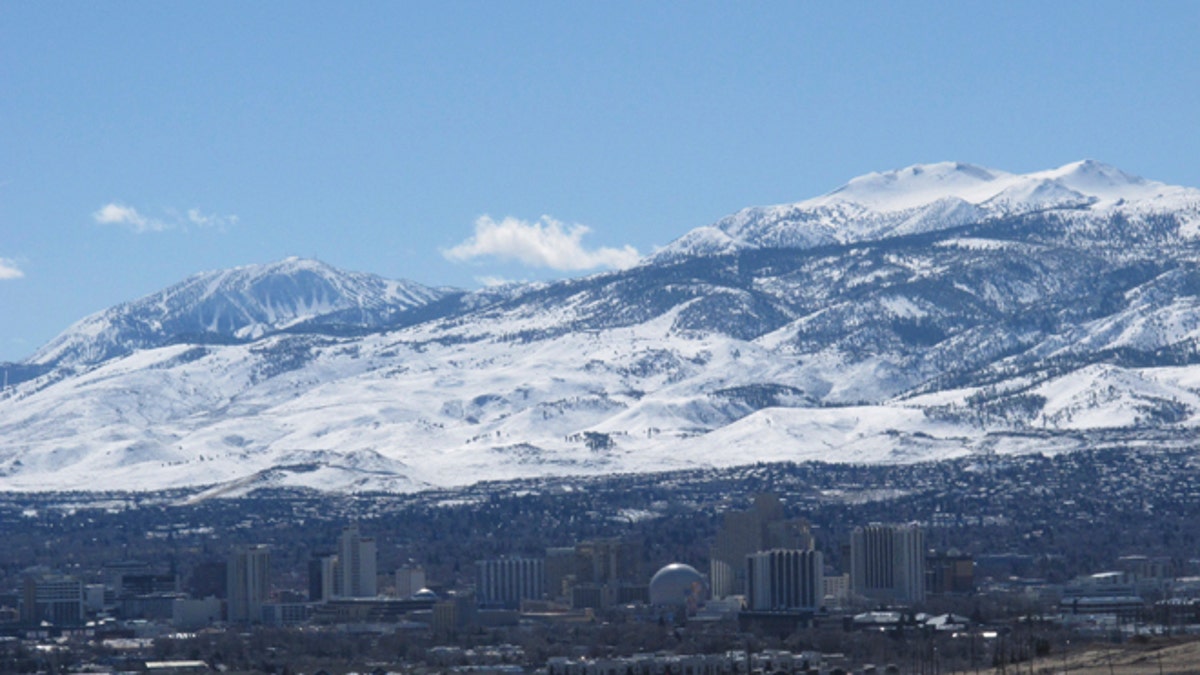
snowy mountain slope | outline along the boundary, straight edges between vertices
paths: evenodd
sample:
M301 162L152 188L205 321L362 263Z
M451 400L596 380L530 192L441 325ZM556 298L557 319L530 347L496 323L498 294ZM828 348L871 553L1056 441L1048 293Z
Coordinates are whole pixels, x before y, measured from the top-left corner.
M774 460L908 462L982 451L1053 452L1148 443L1161 447L1191 444L1200 418L1200 313L1195 191L1148 182L1086 161L1048 172L1020 176L962 165L935 165L864 177L788 213L859 213L822 241L794 247L794 218L773 231L760 218L735 233L745 245L718 255L661 256L633 269L549 284L460 293L338 281L336 294L295 282L229 285L232 278L262 278L262 269L203 275L139 303L140 310L115 308L93 343L78 329L39 352L41 371L0 393L0 490L210 487L215 494L267 485L400 490L533 475L629 472ZM235 323L213 322L236 306L246 308ZM320 279L343 279L337 271L323 270ZM285 268L317 264L285 260Z
M1167 185L1126 174L1118 169L1092 160L1083 160L1052 170L1020 175L954 162L911 166L901 170L864 175L823 196L792 204L745 209L713 224L693 230L654 254L651 263L758 248L809 248L837 243L852 243L894 236L942 230L997 217L1051 211L1074 212L1077 217L1107 220L1116 215L1136 219L1159 213L1186 213L1191 231L1200 225L1200 190Z
M264 366L247 345L210 346L185 357L182 346L165 347L114 360L74 382L70 393L41 388L20 402L25 416L6 419L0 437L23 437L0 455L0 473L9 489L35 489L51 476L60 488L89 489L101 475L126 484L162 487L240 481L248 475L299 471L296 476L326 481L335 479L313 467L336 467L344 484L320 483L325 488L442 485L552 471L574 473L653 470L662 466L682 466L700 459L678 448L699 445L720 464L721 445L703 441L705 435L749 416L766 404L809 405L812 400L793 388L758 383L785 374L769 353L746 343L730 351L728 341L679 338L670 334L673 315L641 326L518 344L488 339L469 346L407 343L397 334L356 341L353 351L342 340L307 342L309 365L255 381ZM838 429L838 409L828 409L810 424ZM612 447L589 447L587 433L612 439ZM65 394L73 402L66 416L55 411ZM770 454L796 458L795 450L782 445ZM613 359L614 345L636 345ZM273 338L277 342L308 340L290 336ZM563 367L577 358L582 368ZM859 448L854 458L872 456ZM812 451L826 453L824 442Z
M319 261L290 258L279 262L202 273L157 293L86 317L37 351L25 363L41 366L90 364L180 339L218 341L250 340L304 321L368 327L383 325L401 311L425 305L446 295L448 291L429 288L412 282L387 280L373 275L338 270Z

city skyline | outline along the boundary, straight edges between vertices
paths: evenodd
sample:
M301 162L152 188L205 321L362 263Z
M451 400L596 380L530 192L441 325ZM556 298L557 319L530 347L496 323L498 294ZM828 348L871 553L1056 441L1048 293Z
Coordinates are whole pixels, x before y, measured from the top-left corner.
M949 666L969 670L1018 642L996 639L1017 630L1049 647L1057 665L1115 629L1149 635L1195 623L1200 602L1191 529L1196 510L1194 453L1143 453L1140 457L1074 453L1057 457L1000 457L991 462L887 467L758 465L733 471L599 479L566 490L539 483L498 484L405 497L372 494L335 500L300 492L201 501L127 502L127 509L88 508L75 496L8 496L0 508L8 537L6 564L0 566L0 635L0 669L34 671L20 660L43 644L59 644L60 664L85 664L111 653L101 635L155 635L124 651L127 661L186 657L248 670L270 661L305 671L375 661L436 669L486 645L514 644L500 656L530 672L553 664L585 645L612 645L606 660L659 651L663 659L746 650L749 634L756 654L820 643L805 659L852 653L863 663L917 663L934 643ZM825 596L848 600L812 609L819 551L826 573L848 569L855 523L916 522L927 532L927 604L880 609L880 599L854 600L845 574L824 578ZM766 580L755 611L739 612L740 602L716 599L701 607L704 561L722 528L745 521L728 514L747 514L767 531L802 533L803 515L817 547L774 551L759 557L749 587ZM377 536L381 593L375 598L324 598L305 603L306 576L352 523L363 521L363 533ZM226 571L257 542L267 546L271 581L260 624L223 625L220 593L227 592ZM481 606L477 573L489 560L539 560L545 551L546 596L507 610ZM767 486L787 508L781 513L756 496ZM378 649L356 650L357 636L381 636ZM406 598L426 576L412 565L430 566L429 589ZM1138 650L1179 643L1177 638L1153 638ZM29 625L36 617L58 616L53 625ZM28 596L33 614L17 611ZM1030 610L1044 618L1031 627Z

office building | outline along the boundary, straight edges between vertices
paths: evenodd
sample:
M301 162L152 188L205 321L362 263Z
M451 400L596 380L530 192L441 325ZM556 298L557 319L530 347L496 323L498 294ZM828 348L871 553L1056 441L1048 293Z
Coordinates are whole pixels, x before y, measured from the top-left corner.
M204 598L213 597L222 599L226 598L228 586L228 561L206 561L197 564L193 567L188 588L189 594L194 598Z
M947 552L932 552L926 556L926 593L935 595L971 593L974 589L974 561L972 557L956 551Z
M545 562L546 591L548 599L569 599L571 595L571 589L577 577L577 564L575 547L557 547L547 548Z
M318 552L311 555L308 564L308 599L312 602L326 602L341 596L341 573L337 555L331 552Z
M824 593L826 606L841 607L848 599L850 595L850 581L848 572L837 576L824 576Z
M822 553L814 550L784 549L774 549L748 555L746 561L747 599L748 608L753 611L814 612L820 607L824 596L823 563Z
M640 551L639 546L632 542L615 538L586 540L575 546L576 561L575 566L576 581L580 583L589 583L614 586L620 582L632 582L640 579L638 559Z
M731 511L726 513L710 555L710 574L712 597L717 598L746 594L745 560L748 555L764 550L777 549L808 550L812 548L812 539L807 522L802 519L785 519L782 503L774 495L764 494L756 497L753 507L746 511Z
M851 583L854 594L873 602L920 603L925 600L925 550L923 532L918 525L871 524L865 527L856 527L851 536Z
M175 598L172 604L171 625L177 629L186 630L196 630L211 625L221 619L221 601L215 597L208 597L203 599Z
M180 590L179 576L172 574L144 573L146 574L125 574L120 577L119 587L116 592L116 597L121 598L155 594L176 593Z
M478 581L476 593L482 606L513 609L519 608L521 601L527 599L541 599L544 594L545 567L543 559L531 558L506 558L478 561Z
M408 565L398 568L395 574L396 596L402 599L408 599L413 597L426 587L426 576L423 568L415 565Z
M39 571L24 576L22 605L20 614L22 623L32 626L45 622L58 626L72 626L82 624L84 617L84 583L76 577Z
M615 538L585 540L572 547L548 548L545 563L545 589L549 598L567 600L573 608L601 608L625 601L633 602L646 597L647 588L640 572L641 543Z
M360 598L370 598L377 596L376 544L374 538L365 538L360 535L358 527L354 525L344 529L339 541L338 558L337 562L340 572L340 588L335 597Z
M262 606L268 601L270 589L270 558L268 546L260 545L241 548L235 551L230 557L227 568L227 595L228 621L235 623L259 623L262 619Z

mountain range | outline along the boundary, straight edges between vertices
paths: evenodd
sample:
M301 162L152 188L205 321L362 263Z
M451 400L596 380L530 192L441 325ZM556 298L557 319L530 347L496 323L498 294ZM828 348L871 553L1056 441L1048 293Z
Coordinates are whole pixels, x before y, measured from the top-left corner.
M84 318L21 363L4 364L6 386L0 394L0 490L152 490L187 487L220 496L268 486L405 491L524 476L634 472L772 461L914 462L982 453L1063 452L1102 447L1192 447L1200 413L1200 190L1148 181L1096 161L1081 161L1041 173L1013 174L961 163L928 164L859 177L826 195L791 204L749 208L687 233L630 269L557 282L465 291L342 271L315 260L296 259L199 274L157 293Z

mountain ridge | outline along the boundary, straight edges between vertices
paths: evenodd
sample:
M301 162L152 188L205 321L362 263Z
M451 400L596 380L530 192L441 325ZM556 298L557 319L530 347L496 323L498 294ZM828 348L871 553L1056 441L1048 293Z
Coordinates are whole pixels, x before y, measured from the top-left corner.
M650 258L634 268L551 283L470 292L415 286L400 308L370 278L342 303L318 302L311 286L286 284L288 303L267 303L268 293L246 307L273 307L206 337L160 330L108 342L125 348L106 357L31 361L35 373L0 394L0 490L87 489L98 481L144 489L208 486L300 486L334 490L409 490L509 477L646 471L767 461L913 462L988 452L1059 452L1129 444L1190 445L1200 419L1200 245L1196 235L1200 190L1163 186L1087 161L1026 177L955 163L905 168L870 181L950 181L959 196L925 190L922 197L884 195L903 215L881 230L878 221L852 223L863 238L793 246L764 220L744 247ZM1046 186L1070 199L1046 206L1046 193L1019 201L1021 208L980 213L947 203L1036 192ZM184 298L179 289L230 278L217 271L165 289L163 299ZM213 315L181 304L192 325L210 326ZM135 313L135 329L162 315ZM325 272L353 287L351 273Z
M743 209L712 224L691 231L656 252L649 260L656 262L695 255L727 253L748 248L780 247L805 248L836 243L853 243L885 237L946 229L994 217L1004 217L1049 210L1087 210L1104 216L1115 212L1138 218L1160 211L1193 213L1193 223L1200 224L1200 190L1149 181L1094 160L1082 160L1054 169L1026 174L1014 174L957 162L916 165L897 170L860 176L824 195L793 203Z
M23 364L41 366L93 364L146 347L161 346L181 337L231 341L251 340L300 322L320 320L359 326L382 326L391 315L435 301L448 294L451 289L435 289L408 281L395 281L369 274L339 270L317 260L289 257L277 262L201 272L163 290L85 317L24 360Z

